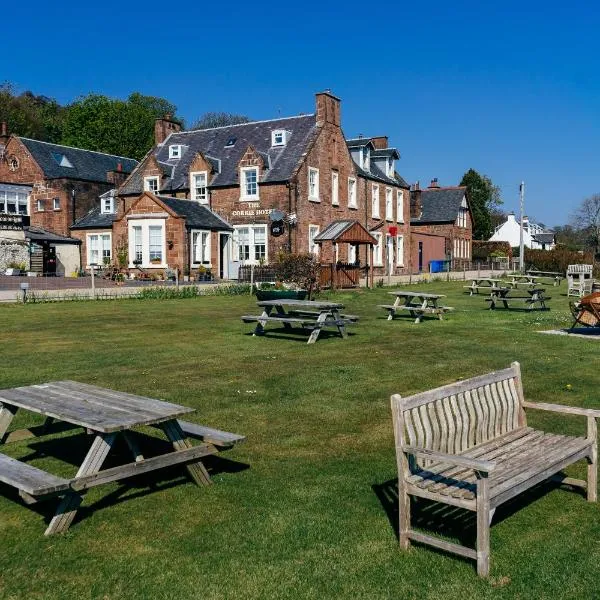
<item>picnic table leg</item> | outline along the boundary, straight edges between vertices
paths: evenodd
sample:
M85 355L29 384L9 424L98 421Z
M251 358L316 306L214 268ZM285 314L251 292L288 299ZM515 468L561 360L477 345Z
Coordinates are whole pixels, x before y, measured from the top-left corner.
M314 328L309 337L307 344L312 344L316 342L319 336L321 329L327 318L328 314L332 314L327 312L321 312L318 317ZM346 337L343 334L342 337Z
M284 307L279 305L275 307L277 315L280 316L285 317L286 315L285 309L283 308ZM292 330L292 326L290 323L284 322L283 323L284 329L288 330Z
M135 461L138 462L145 459L137 443L131 432L124 431L123 435L127 444L127 445L131 452Z
M334 309L331 313L334 319L341 323L337 325L339 333L343 339L346 339L348 336L339 311Z
M114 443L117 433L111 433L109 434L100 434L96 435L91 447L77 473L76 477L80 477L96 473L100 470L105 459ZM59 504L55 514L45 532L46 536L66 531L72 522L82 501L82 495L75 492L71 492L66 494Z
M416 313L415 325L416 324L420 323L425 312L415 313L411 310L411 316L415 316ZM424 310L427 306L427 298L424 298L420 307Z
M176 451L191 448L192 444L185 435L176 419L160 423L160 426ZM186 465L186 469L191 478L197 485L202 486L210 485L212 481L208 472L204 466L200 461Z
M18 409L18 408L13 406L0 403L0 443L4 443L8 435L7 431Z
M258 320L255 330L253 334L255 336L264 334L264 327L267 321ZM268 306L263 308L263 312L261 317L268 317L272 310L273 306Z
M389 313L387 320L392 320L396 313L396 309L400 304L400 297L396 297L392 309L388 309Z

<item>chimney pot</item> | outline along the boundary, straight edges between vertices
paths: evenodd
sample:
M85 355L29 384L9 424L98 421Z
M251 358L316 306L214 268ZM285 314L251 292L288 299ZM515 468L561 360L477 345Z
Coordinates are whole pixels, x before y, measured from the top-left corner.
M122 164L120 161L117 165L117 170L118 172L122 172L123 166L122 168Z
M1 125L0 134L1 137L8 137L8 130L7 123L6 121L2 121Z

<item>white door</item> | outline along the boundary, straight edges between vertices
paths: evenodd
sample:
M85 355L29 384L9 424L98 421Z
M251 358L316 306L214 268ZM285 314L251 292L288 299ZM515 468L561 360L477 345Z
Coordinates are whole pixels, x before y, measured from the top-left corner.
M393 274L394 264L394 251L393 238L390 234L386 236L387 248L387 274Z

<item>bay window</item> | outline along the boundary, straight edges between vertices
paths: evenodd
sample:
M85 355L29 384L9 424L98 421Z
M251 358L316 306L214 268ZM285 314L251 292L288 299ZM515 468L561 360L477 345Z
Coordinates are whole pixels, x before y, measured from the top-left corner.
M233 240L234 244L234 260L238 260L245 264L257 264L268 259L267 244L267 225L245 225L243 226L234 226Z
M130 268L140 266L143 268L162 267L166 267L165 219L130 219L128 226Z

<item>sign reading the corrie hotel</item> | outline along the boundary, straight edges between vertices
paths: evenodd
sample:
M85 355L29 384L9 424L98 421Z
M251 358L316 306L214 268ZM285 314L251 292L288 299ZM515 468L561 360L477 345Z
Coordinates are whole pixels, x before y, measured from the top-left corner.
M232 211L231 216L234 217L248 217L263 216L267 216L271 213L273 209L260 209L260 203L248 203L246 210L238 210Z

